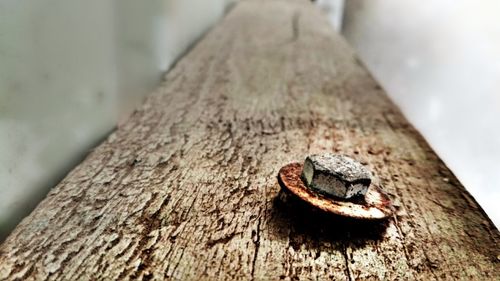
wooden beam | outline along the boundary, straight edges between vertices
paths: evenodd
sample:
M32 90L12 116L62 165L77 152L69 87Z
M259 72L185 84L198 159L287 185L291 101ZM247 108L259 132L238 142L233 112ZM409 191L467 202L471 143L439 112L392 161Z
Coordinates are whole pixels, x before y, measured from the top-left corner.
M221 280L249 279L266 280L444 279L499 280L499 232L474 200L418 133L406 120L366 70L361 66L350 48L339 35L333 33L323 15L307 1L241 1L228 16L168 73L165 80L135 113L63 180L13 232L0 247L0 280L122 280L126 279ZM276 179L279 168L289 162L302 161L307 153L334 152L350 155L367 164L397 206L397 214L386 223L363 223L325 215L296 203L285 204L275 200L280 188Z

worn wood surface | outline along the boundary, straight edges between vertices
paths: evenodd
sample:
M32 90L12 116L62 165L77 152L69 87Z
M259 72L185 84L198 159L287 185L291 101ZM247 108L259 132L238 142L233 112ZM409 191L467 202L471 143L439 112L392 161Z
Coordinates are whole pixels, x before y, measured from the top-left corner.
M130 118L63 180L15 230L0 247L0 280L73 280L116 279L231 280L235 279L274 280L441 279L500 280L499 233L478 205L360 64L344 41L330 29L326 20L308 1L243 1L187 55L170 71L161 85ZM311 210L297 202L281 203L275 199L280 189L275 176L282 165L303 159L307 153L330 151L351 155L367 164L397 205L397 215L384 223L365 223L346 220Z

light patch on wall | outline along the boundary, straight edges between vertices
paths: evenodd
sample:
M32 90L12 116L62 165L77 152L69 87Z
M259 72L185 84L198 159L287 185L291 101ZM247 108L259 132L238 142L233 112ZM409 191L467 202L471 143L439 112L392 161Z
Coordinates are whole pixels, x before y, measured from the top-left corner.
M500 2L495 0L475 1L469 0L424 2L415 0L400 1L396 0L373 1L363 0L347 0L343 34L355 48L366 65L409 119L418 129L484 209L496 225L500 225L500 210L497 203L500 199L500 148L500 94L500 37Z

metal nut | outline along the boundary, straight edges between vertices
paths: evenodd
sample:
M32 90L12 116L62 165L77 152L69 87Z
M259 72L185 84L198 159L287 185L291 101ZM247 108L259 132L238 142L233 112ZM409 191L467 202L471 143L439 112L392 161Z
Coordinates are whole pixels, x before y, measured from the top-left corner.
M343 155L329 154L311 155L306 158L301 176L302 179L308 188L328 196L345 199L349 199L358 196L364 196L366 193L371 183L371 174L362 164L351 158Z

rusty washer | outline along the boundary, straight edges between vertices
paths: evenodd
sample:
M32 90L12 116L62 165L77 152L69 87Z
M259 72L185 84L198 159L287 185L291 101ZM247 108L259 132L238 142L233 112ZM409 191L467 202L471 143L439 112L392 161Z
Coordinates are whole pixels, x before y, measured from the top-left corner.
M372 183L367 190L363 198L349 201L327 196L307 187L305 183L301 178L303 168L303 164L299 163L291 163L281 168L278 175L278 180L282 188L286 193L290 193L295 196L313 206L327 212L347 217L370 220L383 219L389 217L393 214L393 207L390 199L386 193L379 187Z

